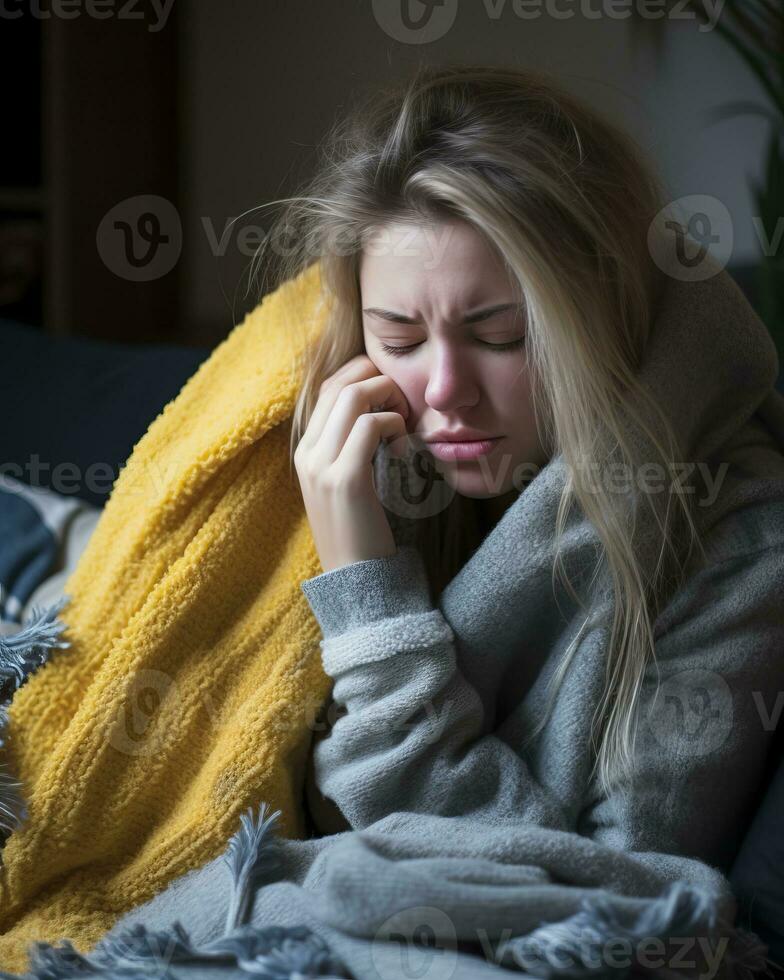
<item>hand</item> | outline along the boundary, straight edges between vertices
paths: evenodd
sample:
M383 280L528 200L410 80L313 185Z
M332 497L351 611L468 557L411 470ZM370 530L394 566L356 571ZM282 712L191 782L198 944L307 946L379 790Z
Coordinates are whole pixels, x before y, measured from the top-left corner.
M409 406L399 387L386 375L381 374L367 355L362 354L350 360L322 383L315 408L294 454L294 461L313 537L324 572L361 560L396 554L397 547L387 518L374 486L372 460L381 439L391 440L405 435ZM372 412L374 405L389 410Z

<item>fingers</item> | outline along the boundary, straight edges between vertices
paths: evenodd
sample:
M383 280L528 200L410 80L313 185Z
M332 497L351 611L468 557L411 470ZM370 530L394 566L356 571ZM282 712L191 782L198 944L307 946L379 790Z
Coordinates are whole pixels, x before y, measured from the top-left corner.
M311 452L325 446L324 461L325 465L336 458L359 416L364 413L382 410L398 412L406 419L410 411L407 401L397 385L386 375L381 374L367 355L357 355L331 376L322 386L318 400L301 440L303 450Z
M312 448L320 438L325 425L333 409L338 396L344 385L367 378L379 373L372 361L365 355L359 355L350 360L323 382L316 405L301 440L303 447Z
M394 442L407 434L405 421L399 413L390 411L359 415L346 440L336 462L339 467L344 464L349 471L354 472L363 464L371 464L381 438ZM399 451L396 446L394 451Z
M318 440L319 451L324 465L329 465L337 459L355 426L365 414L372 420L383 415L396 414L390 406L386 411L372 412L373 406L393 403L400 404L400 398L395 393L396 385L385 375L378 376L347 384L341 389L335 399L331 413L327 419ZM405 422L401 416L402 426L405 430ZM376 446L378 443L378 430L374 429L377 435Z

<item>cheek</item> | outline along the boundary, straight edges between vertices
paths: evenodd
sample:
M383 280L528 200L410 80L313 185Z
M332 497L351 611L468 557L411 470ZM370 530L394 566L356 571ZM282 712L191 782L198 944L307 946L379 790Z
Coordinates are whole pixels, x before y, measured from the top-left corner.
M409 407L409 413L405 423L408 432L416 431L417 421L421 414L424 402L423 396L426 384L426 379L422 383L421 372L401 362L405 359L382 356L373 359L380 372L391 379L402 393Z
M497 402L499 417L508 420L519 433L522 439L528 438L526 434L534 427L534 418L531 385L527 370L520 371L519 363L506 372L497 378L497 385L495 389L501 397L502 401Z
M508 381L509 390L513 393L515 400L519 402L528 402L531 397L531 374L526 362L518 362L510 367Z
M396 362L392 365L385 364L383 372L392 379L402 392L412 409L416 408L422 398L423 387L420 382L419 373L407 366Z

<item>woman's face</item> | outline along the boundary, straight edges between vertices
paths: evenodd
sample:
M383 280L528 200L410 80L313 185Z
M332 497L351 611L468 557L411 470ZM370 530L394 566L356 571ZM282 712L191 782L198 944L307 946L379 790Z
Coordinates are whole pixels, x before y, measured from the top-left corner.
M525 308L521 293L490 244L470 224L457 220L434 224L410 225L391 223L380 227L361 255L360 284L365 350L372 363L400 387L410 407L406 430L429 443L439 429L451 433L470 428L472 438L487 437L494 440L488 453L463 459L429 445L440 472L456 492L472 498L496 497L520 489L548 459L534 424L529 372L525 348ZM384 346L410 348L399 355L385 350Z

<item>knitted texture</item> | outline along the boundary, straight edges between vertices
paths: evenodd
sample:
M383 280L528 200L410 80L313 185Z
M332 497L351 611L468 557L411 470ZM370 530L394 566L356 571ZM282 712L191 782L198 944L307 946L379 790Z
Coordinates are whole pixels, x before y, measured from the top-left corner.
M242 812L263 802L281 811L280 834L304 838L303 783L312 730L308 714L327 697L330 683L319 658L320 629L298 585L321 570L296 478L289 466L290 417L301 382L301 355L322 322L321 283L317 263L267 296L222 342L150 425L120 472L98 524L64 591L70 599L61 614L69 647L58 651L16 691L8 711L3 761L20 784L27 811L3 848L0 963L4 969L27 969L29 943L69 936L78 950L86 953L123 913L152 897L170 882L223 852Z

